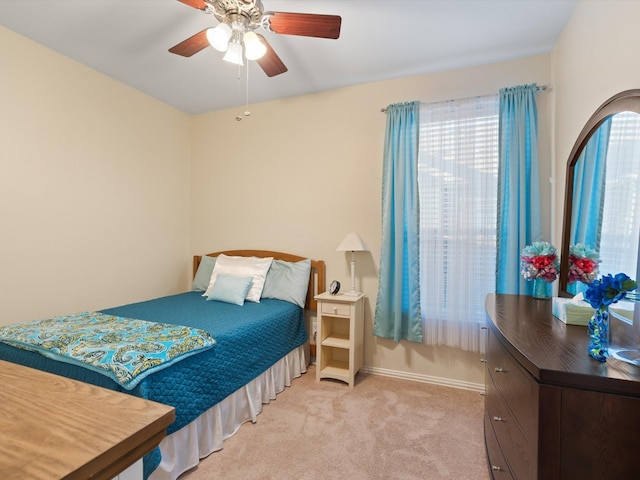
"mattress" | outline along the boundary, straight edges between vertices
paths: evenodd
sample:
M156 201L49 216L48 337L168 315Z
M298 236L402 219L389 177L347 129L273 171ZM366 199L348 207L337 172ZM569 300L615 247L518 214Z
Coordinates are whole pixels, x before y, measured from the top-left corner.
M200 292L188 292L143 302L102 310L103 313L125 317L188 326L201 329L210 333L216 341L216 347L187 358L142 380L133 390L127 391L108 377L79 366L51 360L37 353L19 349L0 342L0 359L6 360L54 373L173 406L176 410L176 419L166 433L171 434L189 423L211 407L255 378L287 354L307 341L302 308L285 301L273 299L263 299L258 303L247 302L242 306L205 300ZM145 478L160 461L157 451L155 456L145 457Z

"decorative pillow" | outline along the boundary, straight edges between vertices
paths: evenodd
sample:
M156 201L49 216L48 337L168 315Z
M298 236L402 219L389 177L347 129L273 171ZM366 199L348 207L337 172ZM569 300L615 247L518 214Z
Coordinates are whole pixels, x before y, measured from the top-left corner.
M244 302L253 282L253 276L241 277L223 274L219 274L207 297L207 301L214 300L243 306Z
M297 262L288 262L280 260L274 260L268 272L262 294L262 298L273 298L287 301L304 308L308 289L311 266L310 258Z
M253 257L227 256L221 253L217 258L214 268L212 272L208 288L204 295L208 296L219 274L224 274L238 276L251 276L254 280L245 300L258 303L260 299L267 273L273 260L272 257L263 258Z
M208 287L214 266L216 261L216 257L202 256L200 263L192 284L192 291L200 291L204 292Z

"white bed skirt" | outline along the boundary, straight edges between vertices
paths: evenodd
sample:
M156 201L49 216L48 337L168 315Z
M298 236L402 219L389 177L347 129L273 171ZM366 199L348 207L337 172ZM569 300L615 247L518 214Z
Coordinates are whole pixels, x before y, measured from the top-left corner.
M208 410L191 423L163 439L160 444L162 460L159 466L150 476L148 480L176 480L179 475L196 466L201 459L223 448L223 441L236 433L242 424L250 420L255 423L258 415L262 410L262 405L270 402L286 387L291 385L291 380L306 372L305 345L293 350L261 375Z

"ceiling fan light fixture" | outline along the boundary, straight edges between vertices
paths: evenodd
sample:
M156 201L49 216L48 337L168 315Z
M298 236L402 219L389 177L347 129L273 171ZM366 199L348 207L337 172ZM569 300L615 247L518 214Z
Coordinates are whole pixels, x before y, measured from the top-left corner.
M252 32L260 27L277 34L318 38L339 39L342 20L340 16L321 14L265 11L261 0L178 0L182 3L195 9L214 16L220 24L214 28L206 28L169 49L169 52L185 57L190 57L210 46L225 53L224 60L244 66L243 57L249 60L254 60L269 78L289 71L285 65L264 36Z
M244 65L242 56L243 52L243 46L239 43L232 42L228 44L228 48L223 58L223 60L240 66Z
M212 47L219 51L223 52L227 50L232 33L231 27L227 23L222 23L217 26L213 28L208 29L206 35L208 41Z
M250 31L245 33L243 38L244 42L245 52L245 57L249 60L256 60L263 57L267 50L266 46L254 32Z

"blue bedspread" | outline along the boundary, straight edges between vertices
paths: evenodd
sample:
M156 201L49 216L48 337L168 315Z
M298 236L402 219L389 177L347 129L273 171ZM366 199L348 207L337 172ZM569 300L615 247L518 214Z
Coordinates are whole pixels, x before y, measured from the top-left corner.
M205 411L258 376L288 353L306 342L307 335L303 319L303 309L291 303L273 299L262 299L260 303L245 302L244 307L215 301L206 301L200 292L189 292L157 299L104 310L106 314L159 322L185 325L207 331L216 341L215 347L187 358L145 378L132 390L128 391L105 376L78 366L52 360L37 353L23 350L0 343L0 359L7 360L108 388L133 394L140 397L173 406L176 410L176 419L168 429L169 435L192 421ZM145 475L149 474L155 467L149 469L145 457Z

